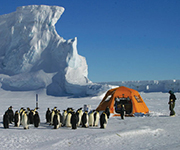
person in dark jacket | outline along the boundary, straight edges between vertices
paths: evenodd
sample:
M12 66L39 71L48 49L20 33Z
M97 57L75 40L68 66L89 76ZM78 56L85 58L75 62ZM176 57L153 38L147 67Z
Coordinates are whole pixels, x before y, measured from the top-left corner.
M170 96L169 95L169 100L168 105L169 103L170 116L174 116L175 115L175 111L174 110L175 106L176 96L175 96L173 91L170 90L169 92Z
M120 111L121 119L124 119L125 112L125 108L124 105L121 105Z

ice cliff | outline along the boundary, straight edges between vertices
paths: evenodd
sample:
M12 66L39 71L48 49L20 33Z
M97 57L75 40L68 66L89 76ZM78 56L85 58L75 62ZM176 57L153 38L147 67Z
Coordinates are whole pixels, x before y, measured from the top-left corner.
M27 90L36 90L42 88L47 88L47 94L57 96L69 94L84 95L88 94L87 89L91 89L96 85L92 85L88 78L88 68L85 57L80 56L77 51L77 38L66 40L59 36L56 31L55 26L56 23L63 13L65 8L57 6L35 5L26 6L18 7L15 12L9 14L1 15L0 18L0 75L2 87L3 89L8 90L22 91ZM91 95L93 92L93 90L88 90ZM95 88L102 88L99 85Z

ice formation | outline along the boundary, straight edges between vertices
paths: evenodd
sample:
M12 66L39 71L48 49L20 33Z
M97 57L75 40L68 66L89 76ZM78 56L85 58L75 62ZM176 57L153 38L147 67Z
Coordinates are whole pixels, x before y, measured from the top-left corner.
M63 7L56 6L36 5L31 5L27 6L18 7L16 11L12 13L0 16L0 69L2 88L9 90L36 90L40 88L47 88L47 94L57 96L67 94L76 94L85 95L87 86L90 86L91 82L88 78L88 68L85 57L80 56L77 51L77 38L66 40L59 36L56 31L55 26L56 23L64 11Z

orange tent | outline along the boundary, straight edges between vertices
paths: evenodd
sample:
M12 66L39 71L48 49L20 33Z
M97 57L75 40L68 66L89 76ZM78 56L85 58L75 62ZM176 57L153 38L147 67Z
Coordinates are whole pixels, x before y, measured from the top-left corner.
M149 110L139 93L139 92L133 89L122 86L117 88L111 89L108 91L107 92L103 99L100 103L96 110L100 111L104 111L108 106L110 110L110 113L116 114L118 113L116 108L121 105L124 105L126 114L127 115L131 116L135 114L136 113L142 114L146 114L149 113Z

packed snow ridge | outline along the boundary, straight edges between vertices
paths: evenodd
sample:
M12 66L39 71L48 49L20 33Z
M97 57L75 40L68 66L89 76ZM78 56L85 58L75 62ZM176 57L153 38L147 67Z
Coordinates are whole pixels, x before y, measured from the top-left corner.
M56 23L63 13L65 8L57 6L35 5L26 6L18 7L16 11L12 13L3 15L0 16L0 78L1 86L4 90L17 91L25 91L42 89L46 89L48 95L58 96L67 95L80 95L78 96L94 95L100 92L105 91L112 87L107 84L100 84L92 83L88 78L88 68L85 57L79 55L77 51L77 38L66 40L59 36L56 31L55 26Z

